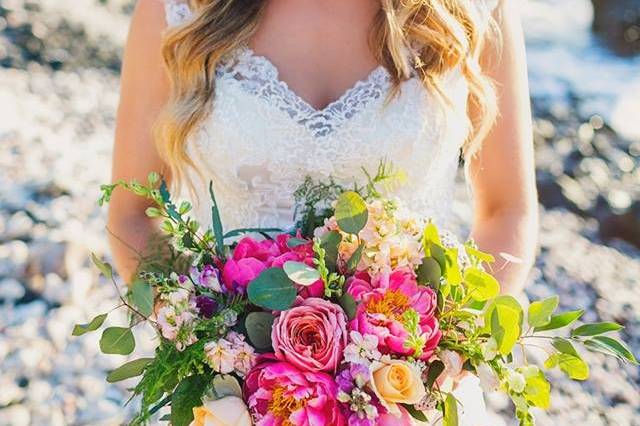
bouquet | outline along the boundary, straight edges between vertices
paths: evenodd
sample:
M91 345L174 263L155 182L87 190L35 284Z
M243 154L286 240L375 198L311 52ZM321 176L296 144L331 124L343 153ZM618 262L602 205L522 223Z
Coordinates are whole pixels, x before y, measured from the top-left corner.
M120 186L156 203L146 214L161 221L162 238L158 239L159 252L142 258L139 274L126 295L119 294L122 306L130 311L130 325L104 328L99 344L103 353L129 355L135 348L132 327L149 322L159 333L154 357L133 360L110 372L106 381L113 382L141 376L131 393L142 401L132 424L145 424L161 407L170 406L170 413L161 418L176 426L197 425L396 425L429 424L440 419L445 426L458 425L458 403L452 391L452 380L463 371L479 377L483 389L505 392L513 402L520 425L534 425L531 407L547 408L550 403L550 385L542 370L558 368L572 379L585 380L590 372L577 347L610 355L626 362L638 363L625 344L607 334L623 327L609 322L575 325L584 311L557 312L558 296L532 302L526 311L514 297L500 294L499 282L491 275L492 256L479 250L473 242L459 243L455 236L425 218L417 217L396 201L385 198L377 188L394 175L384 163L364 187L345 188L332 182L315 182L308 178L295 194L300 218L294 230L242 229L225 231L212 189L212 228L202 231L189 214L190 202L175 203L159 174L151 173L146 184L122 181L103 186L101 203L108 202L113 190ZM547 342L548 358L541 367L526 360L525 346ZM74 328L74 336L100 329L108 314L102 314ZM110 265L94 256L93 261L118 289ZM556 333L558 329L570 329L567 338Z

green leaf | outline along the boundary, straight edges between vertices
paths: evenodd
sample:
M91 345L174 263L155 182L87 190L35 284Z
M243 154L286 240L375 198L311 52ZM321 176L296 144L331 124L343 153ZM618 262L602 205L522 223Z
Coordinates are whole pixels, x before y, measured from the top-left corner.
M491 263L495 262L495 258L491 254L483 252L473 247L468 244L465 245L465 250L468 256L473 257L483 262L487 263Z
M601 322L599 323L585 324L578 327L571 331L571 336L594 336L602 334L609 332L616 331L623 329L624 327L619 324L611 322Z
M89 323L83 324L76 324L73 329L72 334L74 336L80 336L88 332L94 331L101 327L108 315L106 312L105 314L101 314L93 318Z
M149 317L153 312L154 303L154 299L153 290L150 284L138 278L133 284L131 290L131 295L133 303L137 308L144 316Z
M211 180L209 183L209 193L212 205L211 209L212 223L212 227L214 234L216 247L216 251L218 256L224 256L224 234L218 204L217 204L213 188L213 183Z
M253 312L248 314L245 321L245 325L249 339L254 346L261 350L271 349L272 345L271 337L274 320L274 316L270 313L264 312Z
M145 367L151 362L154 361L154 358L142 358L130 361L113 370L108 374L106 379L108 383L113 383L117 382L141 375L144 371Z
M422 262L418 267L416 271L418 283L425 285L430 285L436 287L439 285L441 276L442 276L442 271L438 262L432 257L425 257Z
M467 285L469 289L469 295L475 300L482 301L494 298L500 293L500 286L497 280L492 276L486 272L474 267L470 267L465 270L464 281Z
M110 264L101 260L93 253L91 253L91 257L92 261L94 264L106 278L111 279L113 278L113 270Z
M638 364L638 360L625 344L613 338L606 336L596 336L591 339L584 341L585 346L590 350L599 352L617 357L622 360L627 361L633 364Z
M290 248L295 248L302 245L309 243L309 241L308 240L292 237L293 238L289 238L287 242L287 246Z
M441 240L439 236L438 230L435 224L430 221L426 226L423 232L423 246L426 257L433 256L431 252L433 246L437 246L441 249L442 244Z
M556 295L540 301L535 301L530 304L528 311L528 322L530 326L537 327L547 325L551 320L551 316L558 306L559 302L559 297Z
M526 378L526 383L524 393L525 397L533 406L544 409L548 408L550 404L550 394L551 386L541 371L534 375Z
M557 337L552 340L552 346L561 353L573 355L579 357L579 355L572 343L568 340L564 338Z
M100 348L103 353L108 354L113 354L128 355L135 349L135 342L133 334L129 328L119 327L109 327L103 331L100 341Z
M296 283L304 286L308 286L316 282L322 278L318 270L305 264L305 263L294 261L288 261L283 264L283 269L289 279Z
M249 283L247 293L250 302L265 309L282 311L288 309L293 303L297 294L296 289L284 270L279 268L270 268L263 271L259 276Z
M368 218L368 212L366 204L363 198L357 193L352 191L348 191L341 194L337 201L335 209L335 215L339 228L343 231L350 234L358 234L366 225Z
M202 397L210 380L210 378L205 375L188 376L180 382L173 393L171 400L171 422L172 426L187 426L193 421L193 408L202 405Z
M447 393L444 402L443 426L458 426L459 423L458 418L457 402L455 398L452 393Z
M586 380L589 376L589 368L587 364L583 361L581 357L563 353L559 355L558 364L561 370L570 378L576 380Z
M363 252L364 248L364 243L361 243L354 252L347 262L347 267L348 271L352 272L355 271L362 257Z
M454 248L445 249L445 254L446 268L444 271L444 275L448 282L453 285L459 285L463 279L462 272L458 264L458 250ZM498 282L494 280L496 283Z
M421 422L428 422L428 419L424 413L424 412L419 410L414 407L414 405L408 404L401 404L412 417L417 420Z
M322 236L321 241L321 246L325 251L325 261L326 265L329 270L334 272L336 271L338 255L338 248L342 240L342 236L339 232L335 231L331 231Z
M445 368L444 363L438 360L435 360L429 364L426 383L427 391L431 390L438 377L441 375Z
M522 324L523 314L522 308L516 299L511 296L503 295L496 298L487 308L485 315L485 323L490 325L490 332L498 344L498 352L505 356L510 354L515 344L520 337Z
M357 306L355 299L348 293L344 292L338 300L339 305L341 306L350 321L355 318Z
M574 322L582 316L585 310L577 310L575 311L570 311L555 315L552 315L549 323L543 326L533 328L535 332L553 330L561 328L569 325Z
M285 232L279 228L241 228L239 229L235 229L228 232L224 235L223 239L231 238L237 236L250 233L257 233L266 236L271 233L280 233ZM290 248L294 248L290 244L292 240L297 240L305 243L308 241L300 240L295 238L291 238L287 244Z

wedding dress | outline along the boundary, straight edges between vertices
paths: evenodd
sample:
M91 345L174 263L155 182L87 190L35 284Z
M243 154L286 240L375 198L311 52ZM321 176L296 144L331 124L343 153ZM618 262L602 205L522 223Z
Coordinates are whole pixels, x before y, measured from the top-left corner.
M386 159L405 173L406 183L394 189L392 195L416 212L446 227L452 212L454 182L458 167L460 150L470 127L466 112L468 87L459 70L452 71L443 81L444 91L451 102L447 105L426 90L416 77L402 83L400 94L385 105L391 82L386 70L381 65L324 108L316 109L295 93L279 78L277 68L266 58L245 47L221 61L216 74L216 91L211 112L187 143L187 152L205 179L193 173L190 177L202 201L194 205L194 216L205 227L210 225L210 204L207 197L209 181L213 182L224 228L269 227L289 228L293 222L294 210L293 193L306 177L325 181L331 176L336 182L351 186L354 182L363 183L362 168L375 172L381 159ZM487 418L482 392L475 377L467 377L454 392L461 403L460 424L467 426L495 426ZM165 0L168 26L180 25L192 18L192 13L184 0ZM490 0L471 0L478 6L478 13L489 14L491 10Z

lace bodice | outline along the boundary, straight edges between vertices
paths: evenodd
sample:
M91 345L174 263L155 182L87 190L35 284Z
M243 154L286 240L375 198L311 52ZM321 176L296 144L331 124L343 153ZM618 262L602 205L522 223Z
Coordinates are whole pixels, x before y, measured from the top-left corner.
M262 226L288 228L294 221L293 191L308 177L325 180L331 176L336 182L351 186L354 182L363 183L362 167L374 173L381 159L386 159L404 172L407 181L390 193L415 211L446 226L451 210L460 150L470 128L465 108L469 88L458 69L445 77L444 89L451 103L447 105L426 90L416 77L402 83L400 93L384 104L391 85L387 71L381 65L324 109L316 109L291 90L279 77L277 69L267 58L257 55L250 48L241 48L222 61L216 72L216 93L210 113L187 143L187 151L203 177L192 172L191 177L200 199L193 210L196 217L205 227L211 223L208 199L208 182L212 180L225 229ZM178 25L190 19L189 8L179 0L165 0L168 25Z

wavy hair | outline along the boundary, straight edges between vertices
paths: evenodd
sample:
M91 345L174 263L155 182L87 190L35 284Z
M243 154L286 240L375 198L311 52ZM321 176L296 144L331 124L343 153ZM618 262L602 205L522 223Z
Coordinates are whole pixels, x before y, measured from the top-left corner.
M448 94L442 88L442 80L450 71L459 68L469 87L468 112L471 129L463 147L465 158L476 153L497 117L497 100L492 82L481 70L479 60L485 41L500 37L491 18L474 4L491 0L380 0L381 6L370 32L370 46L376 58L388 71L392 80L391 97L398 93L402 82L410 78L414 69L426 88L438 94L446 103ZM189 0L195 17L182 25L168 29L164 37L162 52L170 81L171 91L169 100L154 129L156 143L159 152L169 169L173 185L177 186L186 179L185 167L196 167L187 154L185 141L210 112L215 92L215 69L225 55L248 43L255 32L266 2L262 0Z

